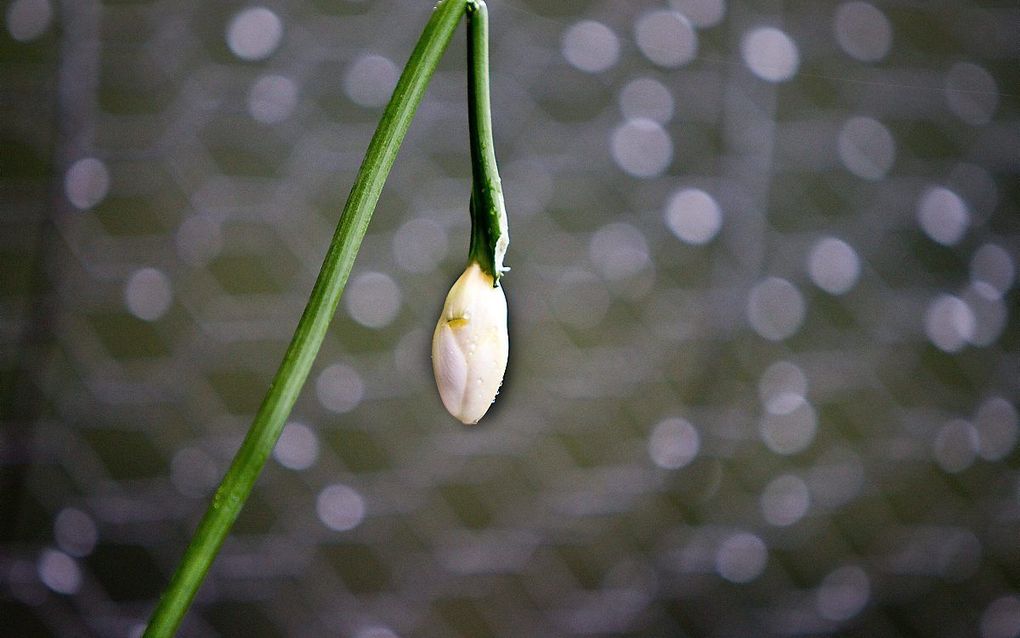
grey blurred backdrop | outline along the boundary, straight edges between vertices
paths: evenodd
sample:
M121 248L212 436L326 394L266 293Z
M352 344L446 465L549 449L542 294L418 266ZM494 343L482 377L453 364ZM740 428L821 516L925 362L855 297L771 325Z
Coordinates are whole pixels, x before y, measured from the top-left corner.
M1020 632L1020 462L1016 403L1020 378L1016 274L1020 240L1020 9L1015 2L660 1L492 0L493 118L513 236L505 285L511 308L511 363L501 396L480 427L464 428L444 413L432 381L428 342L446 291L463 267L467 250L469 173L463 28L450 46L391 174L330 334L276 450L182 629L182 636L507 637L580 636L1019 636ZM260 2L17 0L4 4L0 51L0 402L0 636L137 636L249 423L297 321L370 135L431 7L423 1L275 0Z

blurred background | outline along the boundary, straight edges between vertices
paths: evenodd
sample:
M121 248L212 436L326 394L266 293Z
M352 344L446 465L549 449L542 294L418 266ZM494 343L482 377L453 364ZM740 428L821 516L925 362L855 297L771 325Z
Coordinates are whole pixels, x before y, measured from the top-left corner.
M390 176L330 334L272 458L183 627L181 636L508 637L577 636L1020 636L1020 454L1017 450L1020 367L1016 275L1020 244L1020 9L1015 2L665 0L661 1L492 0L493 120L510 218L511 363L504 390L481 426L465 428L445 414L432 381L428 345L442 301L467 256L469 175L463 27L449 48ZM431 8L427 1L275 0L252 4L190 0L15 0L4 3L0 44L0 634L8 636L137 636L245 431L297 322L371 133Z

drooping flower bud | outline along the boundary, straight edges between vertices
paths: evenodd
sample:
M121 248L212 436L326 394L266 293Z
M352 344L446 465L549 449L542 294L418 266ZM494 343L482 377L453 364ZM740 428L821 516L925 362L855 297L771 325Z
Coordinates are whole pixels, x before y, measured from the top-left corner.
M433 368L440 395L444 405L451 415L467 425L477 423L493 403L503 379L508 359L507 303L502 287L494 283L492 276L484 272L477 262L471 262L449 291L434 334L432 348Z
M468 24L468 122L472 167L472 187L470 199L471 232L468 266L449 292L434 334L432 352L434 373L444 407L456 418L466 424L477 423L495 399L503 379L508 359L507 302L499 281L507 269L502 263L509 244L508 224L493 144L489 90L487 9L483 0L473 0L466 5Z

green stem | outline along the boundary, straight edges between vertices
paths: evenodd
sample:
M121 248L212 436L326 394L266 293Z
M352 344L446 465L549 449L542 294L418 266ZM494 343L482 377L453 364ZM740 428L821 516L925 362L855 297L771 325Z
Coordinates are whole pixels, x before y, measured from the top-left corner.
M486 4L481 0L469 0L467 8L468 34L468 103L470 146L472 165L472 191L470 205L472 229L468 260L477 261L483 270L492 276L495 286L504 272L503 259L509 243L508 225L493 143L489 83L488 44L488 20Z
M306 306L281 364L244 440L197 529L180 564L152 616L144 638L168 637L174 634L248 496L277 439L307 377L336 309L384 183L412 119L439 62L466 8L467 0L440 0L433 12L401 75L369 146Z

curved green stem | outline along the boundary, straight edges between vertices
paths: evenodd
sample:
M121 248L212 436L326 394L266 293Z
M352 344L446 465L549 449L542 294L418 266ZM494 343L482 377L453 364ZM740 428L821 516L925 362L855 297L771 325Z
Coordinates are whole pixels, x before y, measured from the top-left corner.
M430 80L465 10L467 0L440 0L433 12L401 75L369 146L331 242L309 300L280 366L244 440L195 533L180 564L152 616L145 633L145 638L168 637L174 634L248 496L276 441L306 379L334 314L381 191L401 143Z
M485 2L481 0L469 0L467 7L468 35L468 101L470 146L472 165L472 191L470 205L472 229L468 260L476 261L484 271L491 275L496 286L505 269L502 262L509 243L508 224L494 150L491 117L488 52L488 17Z

